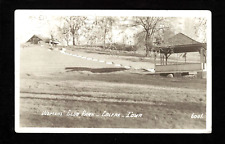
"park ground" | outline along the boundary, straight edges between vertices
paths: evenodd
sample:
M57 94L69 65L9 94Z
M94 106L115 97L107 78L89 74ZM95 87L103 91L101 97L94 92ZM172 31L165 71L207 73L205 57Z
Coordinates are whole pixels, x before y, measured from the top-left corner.
M154 66L151 59L141 57L136 54L121 53L117 54L109 52L80 49L67 49L66 52L72 54L81 55L87 59L64 54L57 50L50 51L47 46L33 45L20 48L20 127L58 127L81 128L137 128L160 129L206 129L206 79L202 79L194 77L178 77L170 78L157 75L153 75L147 71L142 70L141 68L151 68ZM126 69L112 64L118 64L131 66L139 69ZM104 62L93 61L86 58L90 57L94 59L103 60ZM194 115L202 115L202 118L190 118ZM107 65L106 61L114 63Z

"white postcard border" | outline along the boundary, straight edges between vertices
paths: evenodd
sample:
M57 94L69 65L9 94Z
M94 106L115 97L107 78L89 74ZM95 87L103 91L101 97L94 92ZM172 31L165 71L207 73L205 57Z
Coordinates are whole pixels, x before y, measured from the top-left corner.
M16 10L14 14L15 24L15 31L14 35L15 41L15 49L14 47L15 53L15 132L20 133L211 133L212 131L212 43L212 39L211 34L212 36L211 23L212 25L211 17L212 13L208 10L149 10ZM24 128L19 126L20 120L19 118L20 114L20 81L20 41L18 36L17 38L17 31L20 27L18 24L19 19L17 18L21 15L31 14L36 15L67 15L91 15L96 16L94 15L103 16L151 16L174 17L207 17L207 87L206 92L207 90L206 107L206 129L141 129L119 128L39 128L35 127L29 128Z

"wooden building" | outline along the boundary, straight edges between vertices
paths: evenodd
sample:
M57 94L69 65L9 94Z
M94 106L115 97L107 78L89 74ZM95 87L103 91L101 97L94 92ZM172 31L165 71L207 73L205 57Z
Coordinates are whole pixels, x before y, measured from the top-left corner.
M39 35L34 35L26 42L29 42L33 44L37 44L42 41L42 42L47 43L51 42L50 41L50 38L41 36Z

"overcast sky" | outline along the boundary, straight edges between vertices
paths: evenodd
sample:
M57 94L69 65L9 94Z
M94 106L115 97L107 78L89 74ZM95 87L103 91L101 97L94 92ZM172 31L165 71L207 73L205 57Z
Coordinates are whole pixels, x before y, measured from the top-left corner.
M20 42L26 42L32 35L36 34L40 34L44 36L48 36L50 35L50 31L55 27L60 24L59 15L57 14L54 15L53 13L50 14L42 13L38 11L30 12L31 11L26 11L22 13L24 14L16 15L16 38L20 38ZM194 21L194 17L178 17L180 18L176 18L170 23L173 25L175 33L177 33L181 32L198 41L201 41L202 37L196 37L194 29L193 30L195 19ZM92 15L88 15L88 18L90 22L94 20L96 16ZM119 30L114 30L114 36L118 36L118 38ZM128 30L125 32L128 34L130 33L132 36L132 30ZM121 25L123 23L129 23L129 21L121 21ZM134 32L136 30L134 29L133 29Z

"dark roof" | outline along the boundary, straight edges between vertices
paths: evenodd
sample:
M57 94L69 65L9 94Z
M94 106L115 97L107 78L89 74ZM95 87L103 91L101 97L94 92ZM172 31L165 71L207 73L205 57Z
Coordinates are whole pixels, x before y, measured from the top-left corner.
M34 34L28 41L28 42L33 38L35 37L39 39L40 40L47 42L51 39L49 37L45 37L41 35Z
M196 52L200 50L200 48L205 48L206 50L206 45L205 43L201 43L196 41L189 37L181 33L179 33L174 36L173 36L167 40L167 41L162 44L158 46L157 45L155 49L160 49L160 52L163 53L171 52L171 50L167 50L172 48L172 53L177 53L192 52Z
M200 44L200 42L198 42L187 36L182 33L179 33L171 37L165 42L164 42L163 46L168 46L183 45L196 44Z
M34 38L38 38L39 40L43 40L41 38L35 35L33 35L28 41L28 42L32 40Z
M50 40L52 38L44 36L40 35L35 35L38 37L43 40Z

